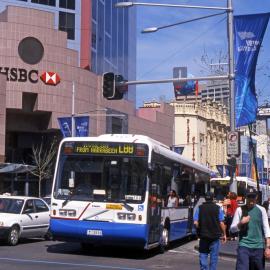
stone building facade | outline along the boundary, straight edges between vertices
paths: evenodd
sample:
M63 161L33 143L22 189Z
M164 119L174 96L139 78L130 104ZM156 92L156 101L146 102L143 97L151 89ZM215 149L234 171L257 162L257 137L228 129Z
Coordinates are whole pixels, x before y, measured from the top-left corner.
M174 132L174 146L177 148L182 148L182 154L186 157L205 165L216 171L216 165L225 164L227 163L226 146L226 135L229 128L229 118L225 107L209 100L205 103L180 103L176 101L171 102L171 104L174 108L175 117Z

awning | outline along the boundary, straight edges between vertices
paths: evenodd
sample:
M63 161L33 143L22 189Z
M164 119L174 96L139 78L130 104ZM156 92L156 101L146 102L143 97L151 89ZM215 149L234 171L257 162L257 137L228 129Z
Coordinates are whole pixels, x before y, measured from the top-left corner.
M23 164L11 163L0 163L0 173L28 173L26 172L33 171L36 167L37 166Z

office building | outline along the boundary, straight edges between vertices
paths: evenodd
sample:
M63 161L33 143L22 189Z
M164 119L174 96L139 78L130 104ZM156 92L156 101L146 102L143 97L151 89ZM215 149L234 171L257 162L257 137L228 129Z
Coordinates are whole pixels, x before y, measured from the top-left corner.
M123 2L118 0L29 0L6 0L0 2L0 12L5 10L6 6L11 5L22 7L27 7L54 13L54 28L66 32L68 40L67 47L78 52L78 63L80 67L90 70L99 75L105 72L111 71L121 75L128 80L135 80L136 76L136 9L118 9L114 7L117 2ZM128 91L123 98L136 102L136 86L130 86Z

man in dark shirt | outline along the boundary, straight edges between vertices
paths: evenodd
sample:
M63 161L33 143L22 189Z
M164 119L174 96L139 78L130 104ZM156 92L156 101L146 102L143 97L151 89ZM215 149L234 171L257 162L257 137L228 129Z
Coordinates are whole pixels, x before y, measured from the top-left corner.
M194 218L194 224L197 228L200 240L199 245L200 270L216 270L217 267L220 241L221 236L223 236L223 242L226 242L226 235L224 221L224 214L221 208L213 202L213 193L207 192L205 196L206 202L201 205L195 213ZM208 267L208 257L210 253L210 262Z

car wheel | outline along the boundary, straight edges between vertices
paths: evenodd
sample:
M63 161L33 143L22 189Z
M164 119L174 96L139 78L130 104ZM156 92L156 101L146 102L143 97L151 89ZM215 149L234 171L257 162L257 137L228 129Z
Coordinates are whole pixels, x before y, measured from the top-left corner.
M9 245L14 246L18 244L19 240L19 228L17 226L13 226L10 230L9 232L7 241Z
M48 230L44 237L45 240L49 241L53 240L53 236L50 230Z

